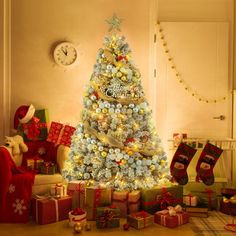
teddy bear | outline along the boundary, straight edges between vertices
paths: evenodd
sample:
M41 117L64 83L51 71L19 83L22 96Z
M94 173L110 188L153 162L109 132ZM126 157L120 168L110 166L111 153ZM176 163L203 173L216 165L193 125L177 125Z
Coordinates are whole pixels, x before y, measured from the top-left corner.
M16 166L20 166L22 162L23 154L24 153L28 151L28 147L27 146L24 142L23 138L19 135L14 135L16 136L8 137L10 136L5 136L5 138L4 147L8 150L11 155L13 161L15 162Z

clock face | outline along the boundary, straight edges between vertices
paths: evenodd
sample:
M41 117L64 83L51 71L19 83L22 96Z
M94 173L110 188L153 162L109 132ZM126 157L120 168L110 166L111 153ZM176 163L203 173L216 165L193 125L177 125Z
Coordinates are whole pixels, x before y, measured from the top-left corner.
M54 57L55 61L58 65L65 66L70 66L76 62L77 58L77 52L76 48L72 43L64 42L56 46L55 50L54 51Z

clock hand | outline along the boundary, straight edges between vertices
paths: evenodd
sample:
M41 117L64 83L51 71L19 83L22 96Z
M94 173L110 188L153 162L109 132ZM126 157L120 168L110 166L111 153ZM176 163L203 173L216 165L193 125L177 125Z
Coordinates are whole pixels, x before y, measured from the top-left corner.
M62 49L62 53L63 52L66 57L68 52L67 51L67 50Z

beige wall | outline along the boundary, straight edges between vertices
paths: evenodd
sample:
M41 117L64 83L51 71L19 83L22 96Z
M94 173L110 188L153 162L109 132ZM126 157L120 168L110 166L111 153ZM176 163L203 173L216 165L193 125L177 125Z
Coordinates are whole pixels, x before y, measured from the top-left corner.
M122 33L126 36L127 40L130 45L133 52L133 59L142 72L143 78L143 85L149 98L152 91L148 91L148 86L150 79L148 77L149 61L149 19L151 12L149 7L154 5L155 0L122 0L118 1L102 0L20 0L11 0L12 10L12 56L11 119L11 125L13 115L15 110L19 105L32 103L38 108L45 107L49 109L50 115L50 120L62 121L76 125L80 119L80 112L82 108L82 100L84 88L93 70L93 66L97 54L98 48L102 46L103 37L107 34L107 26L105 19L110 18L114 11L124 20L122 27ZM231 26L230 35L232 40L233 0L156 0L158 10L157 13L159 21L229 21ZM69 70L65 70L55 65L52 59L52 50L56 43L56 42L65 40L71 41L77 45L80 53L78 66ZM0 116L0 139L3 126ZM0 93L0 108L2 111L2 93ZM3 75L0 78L0 89L3 89L2 82ZM0 73L3 74L2 65L0 62ZM2 42L3 38L1 34L0 41ZM4 0L0 0L1 6ZM0 13L3 13L2 7Z
M123 0L118 1L102 0L49 0L12 0L12 101L11 112L12 116L18 105L33 103L38 108L49 108L50 121L58 121L67 122L75 125L79 122L82 105L83 92L92 72L98 50L102 46L103 38L108 32L108 26L105 20L111 17L114 12L120 17L124 19L122 26L122 34L124 34L133 52L133 59L143 75L143 83L146 90L147 86L146 80L148 72L148 53L149 43L148 39L149 25L149 1ZM52 51L57 42L65 40L70 41L77 45L79 50L79 65L70 69L64 69L55 65L52 56Z

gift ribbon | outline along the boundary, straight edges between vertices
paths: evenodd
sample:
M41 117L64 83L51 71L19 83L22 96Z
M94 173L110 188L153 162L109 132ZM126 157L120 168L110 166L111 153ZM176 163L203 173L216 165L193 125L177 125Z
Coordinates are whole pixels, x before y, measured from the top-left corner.
M94 199L93 210L93 218L97 217L96 216L96 207L98 207L100 205L101 201L101 197L102 189L99 187L95 189Z
M182 203L183 198L177 198L173 197L173 195L169 192L167 192L165 187L162 187L162 194L156 196L156 200L155 201L145 202L143 200L142 205L145 206L150 206L158 204L160 204L160 208L163 209L164 209L169 205L176 203Z
M44 163L44 165L46 169L46 174L49 174L49 170L51 166L52 168L54 165L55 164L51 162L48 162Z
M80 195L84 195L85 191L84 187L84 183L82 184L83 183L79 183L79 184L75 186L75 191L79 192L78 193L78 197L79 205L78 203L79 207L83 207L80 205L82 205L80 199Z
M212 199L212 194L215 192L211 189L205 189L206 192L208 196L208 208L211 209Z
M86 217L80 218L82 219L77 219L74 217L70 219L70 222L80 222L86 220Z
M58 200L54 198L47 196L41 196L37 195L35 196L36 200L36 214L35 212L36 216L36 223L38 223L38 219L39 215L38 210L39 205L38 207L38 202L42 200L50 200L54 201L55 205L56 217L56 221L59 221L59 215L58 204Z

